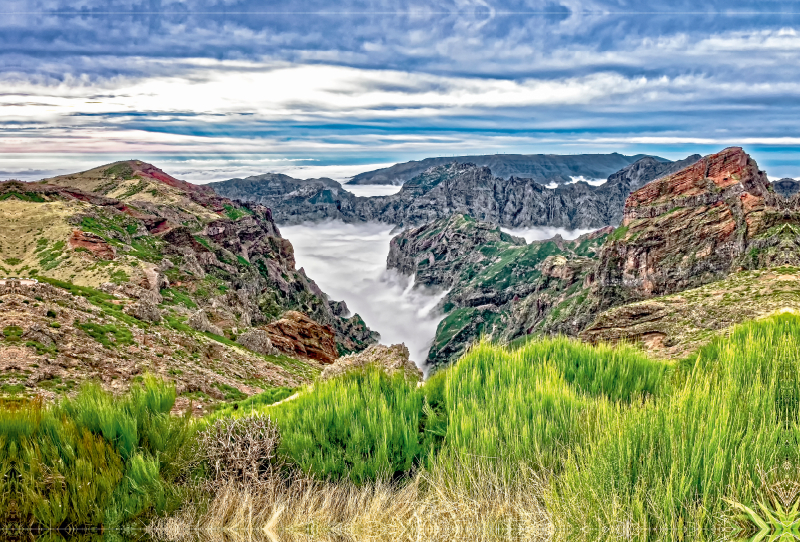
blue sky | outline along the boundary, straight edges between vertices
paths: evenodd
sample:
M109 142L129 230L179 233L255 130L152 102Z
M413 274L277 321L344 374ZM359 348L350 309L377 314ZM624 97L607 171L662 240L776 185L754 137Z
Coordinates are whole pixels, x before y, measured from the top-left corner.
M0 6L0 176L34 180L47 175L79 170L123 158L145 159L182 178L202 182L276 170L303 177L327 175L339 178L395 162L447 154L623 152L656 154L670 158L715 151L730 145L744 145L771 177L800 176L800 2L690 2L560 1L513 0L387 1L319 1L193 0L187 1L3 0Z

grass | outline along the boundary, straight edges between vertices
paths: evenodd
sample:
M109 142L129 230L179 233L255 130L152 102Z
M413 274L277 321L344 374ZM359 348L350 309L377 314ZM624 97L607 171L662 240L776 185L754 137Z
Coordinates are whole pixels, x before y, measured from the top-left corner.
M172 396L142 386L135 400L113 401L98 391L82 391L78 399L61 402L53 423L63 424L46 438L69 438L74 448L94 457L85 470L78 470L74 459L64 468L43 456L65 479L74 475L78 484L88 476L96 478L97 493L85 497L111 526L131 510L135 516L169 508L170 496L183 499L181 512L163 517L155 525L164 534L185 526L206 529L286 528L312 533L431 538L448 529L480 538L545 537L552 531L595 533L668 531L680 539L708 536L732 522L770 524L777 516L796 517L796 509L770 499L769 488L782 481L786 465L796 465L791 482L800 486L800 317L786 314L742 325L686 358L669 362L653 360L632 346L589 345L558 337L506 347L480 342L450 368L437 373L420 386L398 374L391 377L374 368L361 369L302 390L278 388L218 409L208 420L266 412L281 428L280 461L257 488L239 484L202 493L189 480L204 476L202 469L189 476L180 469L165 427L135 424L132 419L148 419L141 405L154 402L153 412L166 413ZM19 484L58 492L41 469ZM74 501L88 523L101 520L87 505ZM158 424L183 420L157 415ZM119 497L130 503L124 509L113 505ZM130 476L141 476L141 485L129 482ZM68 521L47 506L58 522Z
M78 323L77 327L87 333L87 334L107 348L133 344L133 337L131 332L124 327L113 324L100 324L93 322L87 322L85 323Z
M168 512L176 507L182 494L173 481L181 474L179 457L193 430L189 419L169 416L175 397L174 388L152 379L146 379L142 385L134 386L126 397L114 398L95 385L85 385L75 397L47 406L36 400L0 403L0 469L3 473L0 483L0 524L57 528L99 526L112 527L128 523L147 514Z

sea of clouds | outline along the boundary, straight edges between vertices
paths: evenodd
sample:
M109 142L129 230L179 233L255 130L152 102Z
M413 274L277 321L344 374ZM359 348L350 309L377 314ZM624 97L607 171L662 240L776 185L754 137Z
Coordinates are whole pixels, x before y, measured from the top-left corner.
M437 306L447 291L432 291L423 287L415 287L412 278L385 268L393 226L376 223L345 224L341 220L279 227L282 235L293 243L298 268L303 267L308 275L334 300L345 300L351 312L360 314L369 327L381 333L381 343L389 345L403 342L409 349L412 359L422 368L439 323L444 316ZM571 231L558 228L529 228L525 229L503 229L514 235L524 237L528 242L550 238L560 233L564 238L571 239L590 230Z

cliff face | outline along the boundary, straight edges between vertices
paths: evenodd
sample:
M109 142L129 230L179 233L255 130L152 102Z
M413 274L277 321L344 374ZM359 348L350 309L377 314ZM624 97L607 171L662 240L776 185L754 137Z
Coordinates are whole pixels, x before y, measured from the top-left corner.
M766 176L743 150L735 147L704 158L679 172L653 182L628 196L623 221L602 251L595 279L604 296L617 302L669 294L720 279L737 270L800 263L797 235L787 225L798 224L798 208L796 199L786 200L773 190Z
M514 336L530 333L542 326L554 331L559 325L574 326L572 317L585 300L575 295L583 286L584 278L592 268L593 256L611 229L607 228L572 241L565 241L558 236L550 240L527 244L522 240L502 232L495 226L464 215L454 215L423 226L405 231L392 239L386 266L414 276L416 284L431 288L448 290L439 307L446 315L438 327L427 361L434 369L443 366L459 357L473 341L482 336L501 337L510 329L508 324L526 299L536 299L538 310L526 328L519 330ZM550 310L557 306L562 307L555 314Z
M346 222L375 221L406 227L415 227L457 214L467 214L476 219L511 228L541 226L588 229L620 223L625 199L632 189L661 175L665 175L700 157L690 157L680 162L662 162L650 157L646 157L613 174L605 184L595 186L580 182L548 188L534 178L496 176L488 167L481 167L474 164L453 162L428 168L407 181L398 193L390 196L364 198L354 196L338 183L329 179L298 180L276 175L269 175L212 183L213 187L223 195L245 199L269 206L276 221L291 224L337 218Z
M566 184L572 182L574 176L590 179L604 178L643 157L639 155L635 156L627 156L616 153L606 154L565 155L541 154L525 155L511 154L462 156L454 157L436 157L396 164L392 166L359 174L346 184L386 184L401 185L432 167L454 163L464 164L468 163L483 167L487 167L497 176L506 179L513 177L522 177L531 179L540 184ZM655 161L659 161L651 157L646 157Z
M640 339L650 346L680 353L726 323L741 321L745 315L761 314L766 307L794 306L798 300L785 287L800 264L800 194L786 198L775 190L755 162L741 148L729 148L652 182L632 193L626 200L621 227L604 229L572 242L557 239L523 246L502 238L500 232L487 224L475 224L470 218L443 220L404 232L393 240L388 265L416 276L417 282L450 289L441 308L448 314L440 325L428 361L438 367L452 360L483 333L506 342L531 334L563 333L593 340ZM759 291L764 304L752 304L740 295L735 303L728 303L733 292L725 293L725 284L738 291ZM703 296L712 296L718 311L700 307ZM629 179L633 184L637 172L654 164L628 169ZM704 313L708 318L693 318Z

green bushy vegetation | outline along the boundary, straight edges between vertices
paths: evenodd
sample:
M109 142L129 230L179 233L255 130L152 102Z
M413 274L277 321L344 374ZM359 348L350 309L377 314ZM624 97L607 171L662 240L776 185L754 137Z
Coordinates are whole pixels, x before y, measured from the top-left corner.
M0 523L15 520L18 524L45 527L117 526L147 514L169 511L180 503L180 495L174 484L181 472L179 456L192 435L193 427L188 418L169 416L175 400L175 388L148 377L141 385L134 385L128 395L118 399L104 392L96 385L86 384L75 397L53 405L21 400L0 404Z
M401 373L391 377L379 370L371 368L317 384L313 392L304 394L269 411L280 428L282 437L280 452L304 471L323 478L335 479L348 478L357 483L388 476L393 477L407 472L430 452L432 440L425 433L424 396L418 390L415 382L406 380Z
M480 488L480 480L464 474L464 465L492 475L495 484L513 485L523 473L536 473L534 490L557 525L612 533L622 524L648 529L683 529L687 524L710 533L733 508L731 501L755 509L764 497L765 485L776 481L783 465L800 465L800 317L783 315L737 327L685 359L668 362L653 360L632 346L589 345L565 338L534 340L505 348L485 342L474 346L455 366L439 372L420 385L400 373L390 376L374 367L363 368L301 390L276 388L219 409L198 425L168 414L175 396L171 388L151 380L133 389L129 396L115 400L91 385L53 407L24 402L0 410L0 483L5 484L1 499L22 501L22 518L43 524L117 524L173 507L191 489L178 483L190 478L179 458L190 447L195 429L225 418L267 414L280 427L279 465L289 473L299 471L325 482L367 488L377 480L393 479L401 487L422 470L435 479ZM204 476L202 467L192 476Z

